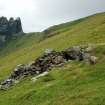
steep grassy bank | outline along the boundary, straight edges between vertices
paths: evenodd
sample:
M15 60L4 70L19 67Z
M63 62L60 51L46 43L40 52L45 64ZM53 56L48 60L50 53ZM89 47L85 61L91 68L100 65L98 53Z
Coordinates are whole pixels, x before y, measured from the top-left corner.
M84 62L70 62L66 64L65 65L65 66L60 68L56 68L52 71L46 76L40 79L35 83L34 84L31 80L30 82L30 77L23 80L18 84L12 87L7 91L0 91L0 105L103 105L105 104L104 100L105 98L104 93L105 95L105 84L104 86L105 78L105 62L104 58L105 54L105 13L100 13L102 14L97 14L86 18L72 25L68 25L68 23L62 26L58 26L60 27L52 30L52 27L50 33L55 32L55 35L46 39L45 38L42 42L42 33L40 34L38 33L24 36L15 40L15 39L8 43L8 44L0 53L1 53L0 58L0 79L2 79L8 75L15 66L21 63L27 63L33 60L42 54L45 49L48 48L52 48L56 50L61 50L69 47L74 45L83 44L94 44L96 48L95 50L95 54L99 57L99 61L97 65L92 66L84 64Z

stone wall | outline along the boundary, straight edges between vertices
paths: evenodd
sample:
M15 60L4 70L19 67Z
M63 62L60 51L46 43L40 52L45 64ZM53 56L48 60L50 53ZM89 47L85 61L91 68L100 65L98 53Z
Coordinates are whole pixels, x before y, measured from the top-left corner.
M43 73L52 69L53 67L61 65L70 60L83 61L83 60L87 63L92 64L96 64L97 60L97 57L96 57L92 55L91 56L91 51L92 49L88 47L87 48L83 48L79 46L74 46L72 47L71 47L63 51L59 52L57 52L53 50L48 49L42 54L43 55L37 58L37 59L30 63L25 65L23 64L17 66L12 72L5 80L1 81L1 89L6 89L13 85L15 82L15 81L19 80L17 81L21 80L21 79L31 75L32 76L37 76Z

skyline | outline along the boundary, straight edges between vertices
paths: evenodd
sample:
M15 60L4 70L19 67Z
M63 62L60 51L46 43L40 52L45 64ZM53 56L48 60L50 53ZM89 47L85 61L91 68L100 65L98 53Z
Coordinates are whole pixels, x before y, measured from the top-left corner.
M4 16L8 18L9 19L11 17L15 17L13 18L19 17L21 18L24 32L32 32L41 31L47 28L48 27L58 24L59 24L70 21L74 20L91 15L96 13L103 12L105 11L105 1L101 0L87 0L89 1L81 0L61 0L52 0L54 1L48 0L10 0L0 0L0 16Z

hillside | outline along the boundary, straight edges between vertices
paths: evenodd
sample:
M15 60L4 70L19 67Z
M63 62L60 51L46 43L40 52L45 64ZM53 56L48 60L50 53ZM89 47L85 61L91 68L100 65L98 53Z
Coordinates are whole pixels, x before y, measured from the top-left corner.
M0 105L103 105L105 104L104 100L105 98L104 93L105 95L105 84L104 86L105 78L105 58L104 60L105 54L105 13L99 13L101 14L97 14L72 22L70 22L55 26L48 29L41 33L34 33L28 34L21 36L16 36L5 44L5 46L1 49L0 54L0 80L1 80L11 73L11 71L19 64L25 64L35 59L43 53L45 49L50 48L55 50L60 51L74 45L82 45L91 44L95 46L94 53L96 55L99 57L99 62L95 65L87 65L83 63L85 62L76 62L74 61L66 63L63 67L59 67L55 68L46 76L41 78L37 81L34 84L30 79L31 77L25 79L16 85L11 87L9 90L5 91L0 91ZM48 37L48 36L52 36L53 37Z

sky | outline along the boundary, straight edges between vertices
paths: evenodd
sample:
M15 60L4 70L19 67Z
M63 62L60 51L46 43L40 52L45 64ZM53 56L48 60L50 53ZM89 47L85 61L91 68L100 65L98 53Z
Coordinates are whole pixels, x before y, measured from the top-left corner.
M75 20L79 18L86 17L86 16L101 12L105 12L105 0L0 0L0 16L4 16L8 18L9 19L11 17L17 18L15 17L20 17L21 19L24 32L38 32L43 30L50 26L58 24L69 21Z

